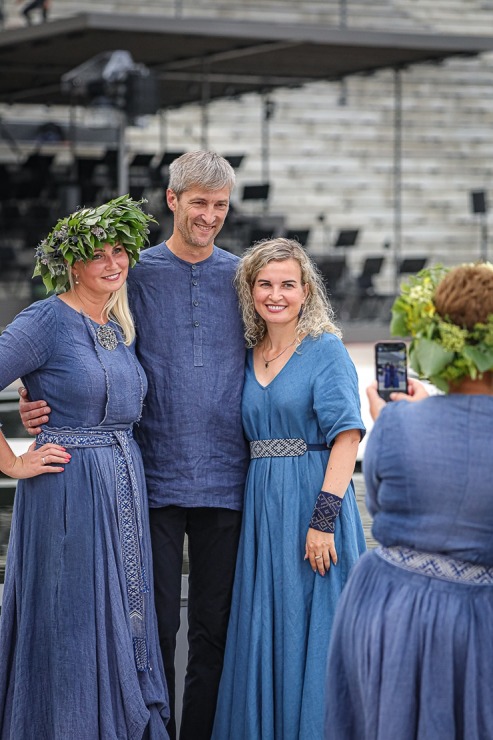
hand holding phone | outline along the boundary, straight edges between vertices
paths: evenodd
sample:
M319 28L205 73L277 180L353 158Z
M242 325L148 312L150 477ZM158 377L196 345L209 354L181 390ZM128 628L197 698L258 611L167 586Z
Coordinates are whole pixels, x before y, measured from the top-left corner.
M397 391L407 393L407 352L405 342L379 342L375 344L375 359L377 386L379 396L386 401L390 401L390 394Z

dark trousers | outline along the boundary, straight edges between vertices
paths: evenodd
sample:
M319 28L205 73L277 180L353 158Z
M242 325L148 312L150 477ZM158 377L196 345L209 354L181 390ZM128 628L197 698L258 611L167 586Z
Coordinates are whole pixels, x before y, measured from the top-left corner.
M160 641L170 700L171 718L167 728L171 740L176 739L175 710L175 658L176 638L180 623L181 580L184 538L187 533L190 570L188 605L188 657L180 732L180 740L209 740L211 735L223 660L241 521L241 512L217 508L188 508L170 506L150 509L150 524L153 554L155 597Z

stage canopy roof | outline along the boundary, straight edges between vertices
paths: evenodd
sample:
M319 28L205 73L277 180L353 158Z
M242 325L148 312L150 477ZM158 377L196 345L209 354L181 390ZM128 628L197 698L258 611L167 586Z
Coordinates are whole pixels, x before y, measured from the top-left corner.
M204 80L207 84L207 100L269 90L281 86L295 86L318 80L333 81L358 73L371 73L384 68L403 68L418 63L438 61L457 55L472 55L493 50L493 36L474 36L378 32L289 23L272 23L195 18L175 18L128 14L88 13L25 28L0 32L0 103L64 104L69 102L68 94L61 91L60 80L63 75L101 52L124 50L130 52L135 62L145 65L158 74L160 108L176 107L204 100Z

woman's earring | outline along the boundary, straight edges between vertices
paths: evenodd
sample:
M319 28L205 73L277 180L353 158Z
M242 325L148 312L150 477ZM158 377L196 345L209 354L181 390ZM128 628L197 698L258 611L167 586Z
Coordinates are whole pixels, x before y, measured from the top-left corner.
M75 285L78 285L79 283L78 279L78 275L74 275L74 281Z

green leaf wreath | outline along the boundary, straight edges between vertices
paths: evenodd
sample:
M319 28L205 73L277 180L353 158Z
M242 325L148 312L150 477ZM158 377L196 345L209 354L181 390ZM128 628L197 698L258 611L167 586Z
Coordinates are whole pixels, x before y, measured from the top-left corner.
M45 239L35 249L36 262L33 277L40 275L48 293L52 291L57 293L66 291L70 285L67 266L81 260L85 262L93 258L95 249L103 248L105 244L122 244L130 258L130 268L138 262L140 250L148 243L148 222L156 222L152 216L143 212L141 206L146 200L135 201L126 194L95 208L82 208L67 217L60 219Z
M410 364L420 377L428 379L441 390L448 392L451 384L455 385L466 377L476 378L486 371L493 369L493 314L489 315L486 323L477 323L471 330L457 325L437 313L433 298L436 288L448 271L445 267L438 265L422 270L403 284L400 295L395 301L392 308L391 333L395 336L412 338L409 355ZM493 265L489 263L484 264L493 270Z

